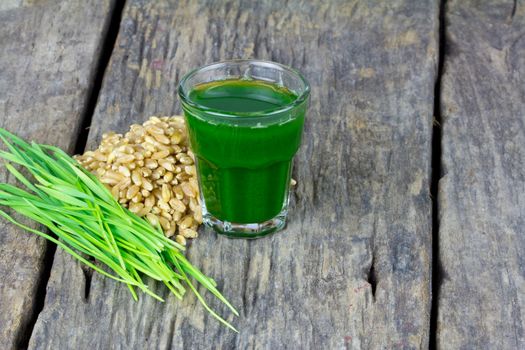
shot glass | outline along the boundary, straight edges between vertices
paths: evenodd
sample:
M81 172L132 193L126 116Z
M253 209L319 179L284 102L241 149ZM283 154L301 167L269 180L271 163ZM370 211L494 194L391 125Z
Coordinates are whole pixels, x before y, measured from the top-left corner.
M204 223L219 233L238 238L256 238L282 229L286 224L293 157L299 149L310 90L309 84L301 74L292 68L277 63L258 60L232 60L212 64L193 70L181 79L178 90L188 127L190 144L195 156L200 192L200 199Z

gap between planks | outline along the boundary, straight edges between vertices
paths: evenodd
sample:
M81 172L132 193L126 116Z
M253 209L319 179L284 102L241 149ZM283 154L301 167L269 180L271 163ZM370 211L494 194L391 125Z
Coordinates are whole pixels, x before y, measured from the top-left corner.
M432 132L431 173L432 224L432 265L431 288L431 304L429 338L429 350L437 349L437 323L439 303L439 295L442 282L442 267L440 262L439 249L439 214L438 199L439 181L442 176L441 163L442 149L441 145L442 141L441 116L441 82L446 49L445 22L446 0L441 0L439 7L439 21L438 38L439 42L437 72L434 93L434 111Z

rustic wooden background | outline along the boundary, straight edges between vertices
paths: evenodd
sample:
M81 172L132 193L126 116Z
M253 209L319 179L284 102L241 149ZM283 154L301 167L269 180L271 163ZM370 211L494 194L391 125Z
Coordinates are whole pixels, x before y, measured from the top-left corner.
M134 303L126 287L90 272L66 254L2 221L0 226L0 349L169 349L204 348L307 349L514 349L525 348L523 309L525 302L525 167L525 7L524 1L430 1L410 0L380 1L268 1L6 0L0 5L0 125L28 138L58 145L72 153L94 148L105 130L125 131L130 123L144 121L148 116L181 114L176 89L179 78L191 69L210 62L233 58L256 58L274 60L300 69L313 85L302 147L296 157L294 177L299 181L293 193L290 221L284 232L256 241L228 240L205 228L187 251L190 259L218 281L220 288L241 313L239 318L227 318L241 331L238 335L217 324L190 294L181 303L151 281L152 288L168 299L165 304L144 296ZM222 314L228 315L226 308L212 301ZM10 180L0 169L0 181Z

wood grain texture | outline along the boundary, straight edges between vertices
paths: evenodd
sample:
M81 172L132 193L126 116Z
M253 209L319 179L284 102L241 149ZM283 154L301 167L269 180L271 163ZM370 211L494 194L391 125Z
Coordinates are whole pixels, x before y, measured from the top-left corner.
M86 104L111 6L113 0L99 1L1 1L0 9L0 126L29 139L57 145L69 151L73 151L83 111ZM23 339L33 312L35 294L43 268L43 259L46 245L45 241L25 232L2 220L0 226L0 348L5 349L15 348ZM0 173L0 182L11 181L2 166Z
M312 96L302 146L296 158L294 176L299 182L292 199L291 213L286 230L270 237L253 241L225 239L204 228L188 251L189 259L218 281L220 289L240 309L240 318L227 317L241 330L238 335L217 324L190 294L180 303L160 285L151 286L168 300L163 304L143 295L135 304L125 287L93 274L87 299L84 295L85 276L69 257L57 251L44 307L29 346L39 349L86 348L160 349L207 348L262 348L266 349L329 348L428 348L429 327L431 250L431 201L429 195L430 149L433 97L437 55L437 1L335 1L312 4L307 1L269 2L160 1L154 2L131 0L126 5L117 42L105 79L90 132L90 147L94 148L102 133L109 130L125 131L131 123L144 121L150 114L169 115L181 112L175 90L181 75L202 64L229 58L252 57L274 60L300 69L312 83ZM207 299L224 314L227 310L206 294Z
M502 1L481 2L456 0L448 2L446 11L447 31L447 46L442 87L443 148L442 159L444 175L440 182L439 202L440 230L440 259L443 280L440 288L437 337L439 347L445 349L525 349L524 329L525 325L525 179L525 7L524 2Z

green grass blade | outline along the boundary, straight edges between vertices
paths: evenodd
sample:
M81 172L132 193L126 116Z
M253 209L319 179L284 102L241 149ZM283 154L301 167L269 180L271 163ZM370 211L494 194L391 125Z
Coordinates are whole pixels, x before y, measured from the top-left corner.
M16 169L10 164L6 162L5 166L8 171L19 181L26 187L34 192L39 193L39 190L31 183Z
M177 259L174 259L174 262L177 267L183 276L187 284L193 292L197 298L206 310L215 318L220 322L227 327L231 329L238 334L238 330L225 320L213 310L209 307L203 298L193 285L188 277L187 277L182 268L178 262Z
M35 186L44 192L49 196L61 202L63 202L74 206L83 207L88 207L87 203L74 197L70 196L63 192L59 191L41 185L37 185Z

